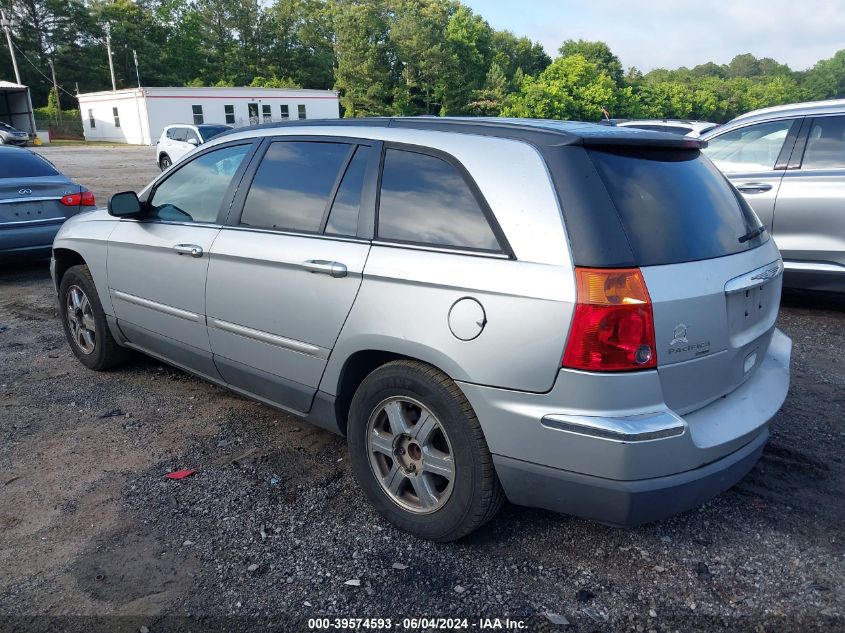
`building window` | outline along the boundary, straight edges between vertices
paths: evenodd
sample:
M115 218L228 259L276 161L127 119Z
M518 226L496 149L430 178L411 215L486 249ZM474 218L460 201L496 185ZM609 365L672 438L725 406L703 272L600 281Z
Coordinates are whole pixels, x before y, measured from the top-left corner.
M285 120L289 119L289 106L287 105L280 105L281 119Z
M224 105L225 119L225 124L234 124L235 122L234 105Z
M196 126L204 123L203 108L201 105L192 105L193 118L193 122Z
M92 130L96 128L96 122L93 113L93 109L88 109L89 126Z
M267 104L262 104L262 117L264 123L268 123L272 121L271 105Z
M298 118L301 119L306 119L306 106L303 104L299 104L298 107Z
M120 128L120 121L118 109L117 107L113 107L112 110L113 110L114 124L116 128Z

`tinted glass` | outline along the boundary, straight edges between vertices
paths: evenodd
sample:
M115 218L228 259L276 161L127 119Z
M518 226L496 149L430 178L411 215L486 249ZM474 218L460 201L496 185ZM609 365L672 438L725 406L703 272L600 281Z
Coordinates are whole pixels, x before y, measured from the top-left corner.
M351 147L346 144L310 142L275 142L270 145L257 171L244 204L241 223L247 226L310 232L319 232L324 213L340 169L349 153Z
M200 139L199 139L198 135L195 131L190 129L186 129L186 134L185 141L193 139L194 140L199 144Z
M0 179L5 178L20 178L50 176L55 176L59 173L49 162L38 155L25 150L19 151L4 151L0 150Z
M222 148L209 152L192 160L176 171L156 188L150 203L150 216L164 220L186 222L215 222L227 190L233 177L251 146L245 145Z
M168 132L168 138L179 141L186 141L187 129L185 128L171 128Z
M845 116L818 118L814 120L809 134L802 164L802 169L824 169L845 168Z
M230 130L231 128L224 126L217 126L207 125L200 128L199 127L199 131L203 141L207 141L217 135Z
M729 184L717 168L697 151L636 150L630 151L605 151L589 150L590 154L618 213L637 264L642 266L693 261L729 255L756 247L768 238L766 233L754 239L739 240L760 226L759 221L742 198Z
M329 217L325 232L331 234L352 236L356 235L362 190L371 149L360 145L356 151L354 156L348 167L335 197Z
M708 140L708 147L704 149L705 154L724 172L761 171L773 170L793 120L789 119L756 124L733 130Z
M439 158L414 152L389 149L385 155L379 206L378 238L451 247L463 247L488 250L500 250L500 246L483 212L463 177L453 165Z

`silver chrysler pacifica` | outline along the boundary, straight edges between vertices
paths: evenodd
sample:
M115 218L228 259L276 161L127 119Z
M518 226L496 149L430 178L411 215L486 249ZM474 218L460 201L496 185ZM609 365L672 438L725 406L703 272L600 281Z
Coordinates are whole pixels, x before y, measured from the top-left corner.
M701 141L648 131L557 121L487 119L387 118L278 124L242 129L218 136L140 191L116 194L105 211L86 212L65 222L54 243L52 269L69 346L84 365L97 371L116 366L132 348L346 436L352 468L367 498L391 523L420 537L440 541L459 539L492 518L505 500L627 527L683 512L731 487L755 465L768 438L768 424L788 394L791 341L775 327L784 268L778 250L748 204L701 152Z

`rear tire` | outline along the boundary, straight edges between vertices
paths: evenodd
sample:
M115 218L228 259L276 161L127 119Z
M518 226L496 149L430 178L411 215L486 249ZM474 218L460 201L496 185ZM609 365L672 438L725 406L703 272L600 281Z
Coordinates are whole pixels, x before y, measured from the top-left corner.
M354 395L350 408L348 427L348 441L351 464L356 478L370 501L385 518L399 528L423 539L444 542L460 539L490 520L498 511L504 501L504 494L495 472L491 455L475 413L458 386L443 372L418 361L400 360L391 362L377 369L365 378Z
M159 166L162 172L172 166L172 162L170 158L167 154L162 154L159 160Z
M61 280L59 291L59 310L67 340L74 354L82 364L90 369L98 371L106 370L122 364L128 356L128 350L118 345L111 333L89 268L85 265L76 265L67 270Z

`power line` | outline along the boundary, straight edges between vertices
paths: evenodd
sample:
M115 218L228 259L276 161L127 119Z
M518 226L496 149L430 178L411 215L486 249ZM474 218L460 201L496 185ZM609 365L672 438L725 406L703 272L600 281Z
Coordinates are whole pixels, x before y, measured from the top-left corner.
M43 73L32 61L24 51L14 42L12 42L14 47L24 58L44 79L48 85L53 85L52 79ZM65 89L61 86L58 86L58 89L75 99L78 97Z

